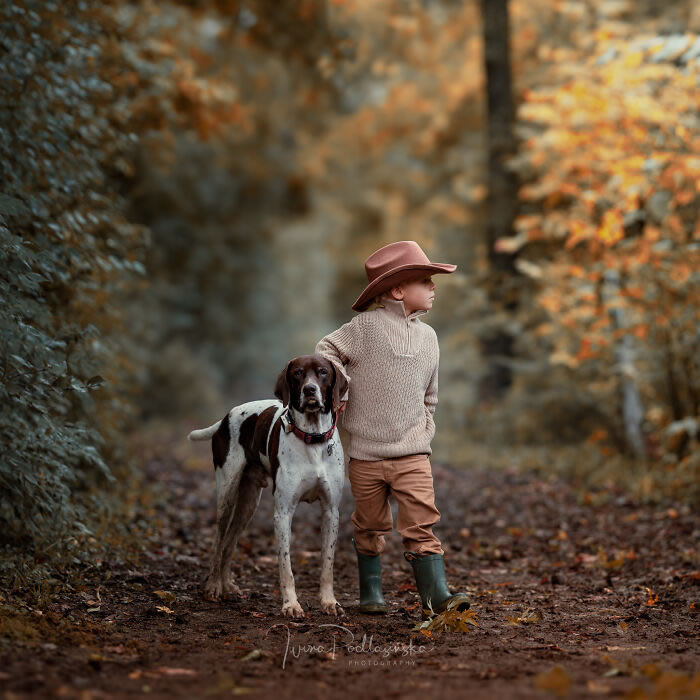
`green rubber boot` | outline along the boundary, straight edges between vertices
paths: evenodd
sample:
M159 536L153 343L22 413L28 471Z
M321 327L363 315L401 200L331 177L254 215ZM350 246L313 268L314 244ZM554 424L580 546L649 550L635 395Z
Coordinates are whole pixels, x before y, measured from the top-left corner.
M444 558L442 554L434 554L418 555L412 552L404 552L405 559L411 563L423 609L422 619L427 620L430 616L430 605L434 612L438 614L455 607L461 612L470 608L470 602L467 594L462 592L454 593L449 589L446 581L444 565Z
M380 555L366 555L359 552L354 538L352 538L358 560L360 595L360 603L359 612L367 614L383 614L387 612L387 605L383 597L381 587L381 568Z

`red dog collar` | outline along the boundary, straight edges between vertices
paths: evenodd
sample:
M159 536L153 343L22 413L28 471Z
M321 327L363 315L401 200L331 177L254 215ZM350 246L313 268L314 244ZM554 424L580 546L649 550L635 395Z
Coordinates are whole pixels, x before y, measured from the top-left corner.
M296 436L307 444L322 443L328 441L334 434L337 424L338 418L345 408L345 404L342 404L340 409L333 414L334 418L332 427L324 433L309 433L302 430L293 422L292 415L288 407L283 415L287 419L290 429L286 432L293 432Z

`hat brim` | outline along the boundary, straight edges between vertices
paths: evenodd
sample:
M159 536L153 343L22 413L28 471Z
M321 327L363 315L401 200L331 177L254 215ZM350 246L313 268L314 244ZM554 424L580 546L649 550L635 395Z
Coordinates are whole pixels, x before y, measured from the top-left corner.
M364 289L362 293L352 305L352 309L358 311L362 311L372 300L376 296L405 280L409 279L415 276L416 271L426 271L432 274L451 273L455 271L457 267L455 264L441 263L419 264L414 264L416 263L399 266L385 273L374 280Z

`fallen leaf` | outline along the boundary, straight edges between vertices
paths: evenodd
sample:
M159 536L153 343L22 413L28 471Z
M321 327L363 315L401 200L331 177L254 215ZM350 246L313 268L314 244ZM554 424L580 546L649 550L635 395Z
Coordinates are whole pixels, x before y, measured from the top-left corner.
M542 621L542 616L540 612L534 608L529 608L518 618L521 623L529 624L536 623Z
M172 667L161 666L154 669L155 672L165 676L194 676L198 675L198 671L192 669Z
M608 685L595 680L587 680L587 688L589 692L597 694L608 694L611 690L611 686Z
M470 631L468 626L479 627L477 613L473 610L459 611L456 606L438 614L433 614L430 618L415 625L410 631L417 631L430 636L433 632L440 633L448 629L459 632L465 633Z
M263 655L260 649L254 649L241 658L240 661L248 661L260 659Z
M172 603L176 601L176 595L172 592L161 590L157 590L152 593L161 599L165 601L165 602Z
M649 607L654 606L658 601L658 595L654 594L653 590L648 587L644 587L648 595L648 599L645 605Z
M535 687L541 690L547 690L552 692L559 697L564 697L568 695L571 684L571 679L561 665L553 667L549 672L537 674L534 681Z
M534 608L527 608L525 612L517 616L506 616L509 625L532 624L537 623L542 621L542 616L540 612Z
M107 652L118 654L124 654L127 650L125 646L121 644L117 646L107 646L103 649Z
M237 685L236 681L231 676L224 676L219 679L218 684L204 692L204 696L215 695L223 693L230 693L234 695L240 695L252 692L257 692L256 688L241 686Z

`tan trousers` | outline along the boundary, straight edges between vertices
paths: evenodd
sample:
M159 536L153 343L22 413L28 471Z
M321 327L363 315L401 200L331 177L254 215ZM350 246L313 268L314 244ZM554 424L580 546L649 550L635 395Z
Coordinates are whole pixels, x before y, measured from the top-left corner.
M369 461L350 458L348 467L351 486L355 504L352 520L356 545L360 553L372 555L383 552L385 548L385 535L392 531L393 521L389 498L392 493L398 503L397 529L401 533L405 550L420 554L435 553L444 554L440 541L432 532L432 526L440 521L440 513L435 505L431 465L427 454L414 454L400 457Z

